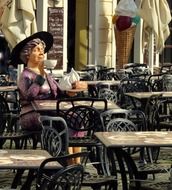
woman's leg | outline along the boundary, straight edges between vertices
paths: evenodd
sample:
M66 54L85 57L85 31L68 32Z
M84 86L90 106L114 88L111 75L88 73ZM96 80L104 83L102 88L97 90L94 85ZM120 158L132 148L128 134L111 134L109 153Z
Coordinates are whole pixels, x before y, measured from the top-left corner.
M73 154L76 153L81 152L81 147L69 147L68 150L69 154ZM78 157L73 159L72 159L70 163L68 164L80 164L80 158Z
M73 154L74 152L73 151L73 147L68 147L68 150L69 154ZM68 162L69 165L75 164L75 160L73 159L69 160L69 164Z
M73 153L76 153L81 152L81 147L73 147ZM75 164L80 164L80 157L76 157L78 158L75 158Z

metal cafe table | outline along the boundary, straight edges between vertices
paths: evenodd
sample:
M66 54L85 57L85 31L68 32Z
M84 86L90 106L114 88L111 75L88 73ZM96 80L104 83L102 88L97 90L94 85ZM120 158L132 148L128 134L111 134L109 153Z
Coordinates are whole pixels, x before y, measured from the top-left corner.
M172 91L160 91L158 92L137 92L125 93L125 95L130 96L128 97L134 98L140 101L143 106L145 106L145 104L148 98L149 98L153 95L158 95L162 94L162 97L165 98L171 98L172 96Z
M0 86L0 92L13 92L17 90L18 89L17 86Z
M2 94L6 96L9 95L7 94L12 92L15 93L15 97L17 101L17 95L18 87L15 85L11 86L0 86L0 94Z
M9 99L9 104L10 102L10 97L8 100L8 96L11 92L12 94L13 92L15 99L16 102L18 98L18 92L17 94L18 90L18 87L16 85L13 85L9 86L0 86L0 94L4 96L6 99L7 97L7 102Z
M98 90L97 87L99 86L101 88L107 88L113 90L115 92L117 92L119 88L121 81L119 80L97 80L99 81L94 80L92 81L85 81L88 85L88 92L92 94L91 95L95 94L92 92L97 92L98 94Z
M95 135L104 145L106 148L110 150L112 148L114 148L118 150L122 149L124 147L172 147L172 131L140 131L138 132L96 132ZM172 170L170 174L171 176L172 179ZM123 182L124 181L126 180L122 178Z
M140 99L140 100L143 99L148 99L149 98L153 95L155 95L162 94L164 98L167 98L172 97L172 91L160 91L158 92L135 92L125 93L125 95L135 98Z
M156 147L154 146L163 147L167 147L172 146L172 131L141 131L137 132L96 132L95 134L98 139L106 146L104 147L144 147L148 146L149 147L151 146Z
M119 86L120 85L120 81L118 80L119 81L113 80L101 80L99 81L84 81L89 85L90 85L94 86L100 83L105 84L103 85L107 84L105 85L110 85Z
M33 102L32 100L32 105L35 110L35 111L39 112L52 111L56 111L56 108L57 100L34 100ZM108 109L121 109L117 104L109 102L107 106L108 106ZM70 108L71 106L72 105L68 102L63 102L63 105L62 103L61 108L62 110L66 110ZM103 109L103 104L100 103L102 102L95 102L94 105L97 109ZM76 105L88 105L88 102L87 101L83 102L85 101L78 102L80 101L76 102Z
M38 169L43 160L53 157L46 151L44 150L30 150L26 149L22 150L15 149L1 149L0 152L0 169L6 169L29 170ZM47 166L47 169L52 169L55 167L60 169L62 167L59 163L55 162L57 163L51 163L51 165ZM14 180L16 180L15 177L12 183L12 188L15 186L17 181Z

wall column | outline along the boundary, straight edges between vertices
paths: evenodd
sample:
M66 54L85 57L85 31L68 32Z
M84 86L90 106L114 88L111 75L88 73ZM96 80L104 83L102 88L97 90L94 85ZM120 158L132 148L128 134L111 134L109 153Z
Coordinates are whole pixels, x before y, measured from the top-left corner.
M40 21L36 23L38 24L37 25L38 31L47 31L47 20L48 10L47 12L48 4L48 0L37 0L37 16L36 14L37 18L37 21Z

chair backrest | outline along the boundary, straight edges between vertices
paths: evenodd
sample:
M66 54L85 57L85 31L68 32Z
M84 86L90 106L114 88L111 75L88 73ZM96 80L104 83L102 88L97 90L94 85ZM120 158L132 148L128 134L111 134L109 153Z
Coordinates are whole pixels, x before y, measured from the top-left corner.
M126 78L122 80L121 83L121 87L124 93L125 92L145 92L149 91L148 85L146 80L142 79L135 78L129 79Z
M117 77L118 75L119 80L122 80L129 77L129 74L126 69L120 69L116 71Z
M119 86L118 84L112 84L108 83L108 81L106 82L103 81L99 82L95 85L88 85L88 90L90 97L102 99L106 99L108 102L111 98L113 100L111 101L117 102L117 97ZM101 91L105 91L106 95L103 94L105 93ZM109 90L106 90L107 89Z
M89 68L81 70L87 73L81 78L81 80L88 81L94 81L92 80L96 79L97 75L96 69L94 68Z
M40 116L40 119L42 127L41 142L42 148L46 150L53 156L65 155L67 154L68 144L69 143L68 140L69 139L68 132L68 128L66 123L64 119L60 117L44 116Z
M151 75L151 72L147 66L147 64L143 63L132 63L124 65L124 67L125 69L130 71L129 74L129 78L135 78L144 79L150 75Z
M114 72L114 68L105 68L98 70L97 75L97 80L110 80L109 75L107 75L111 72Z
M134 124L131 120L124 118L114 118L116 119L111 119L107 125L106 127L106 131L113 132L127 132L125 133L132 131L139 131L139 129L138 129L136 124ZM139 152L140 154L140 159L143 159L143 153L144 149L139 147L123 147L127 153L128 152L130 154L134 154Z
M162 77L163 91L172 91L172 74L168 73L170 74L164 74Z
M85 132L87 136L91 136L95 133L93 132L101 131L103 130L101 121L100 116L100 112L95 108L90 106L86 106L82 105L83 106L75 106L67 110L65 114L65 119L69 128L75 131L78 131Z
M117 73L116 71L111 71L107 73L108 80L120 80L120 78Z
M164 94L155 94L157 95L152 95L147 101L147 102L145 106L145 110L144 112L146 116L148 130L153 130L157 129L159 120L160 108L163 104L164 101L166 101L162 99L162 95Z
M163 64L160 69L160 73L166 73L171 72L172 66L172 64L170 63L166 63L168 64Z
M103 113L101 113L101 117L105 132L106 131L126 132L133 131L140 131L145 130L146 126L146 122L144 113L142 111L136 110L126 110L120 111L110 110ZM125 149L128 153L132 154L142 150L139 148L127 148Z
M147 130L147 125L145 113L140 110L130 110L122 109L124 110L120 109L110 109L112 110L108 110L104 112L103 112L100 114L104 130L104 131L108 131L107 126L110 121L114 119L121 118L127 119L133 122L136 126L138 131L142 131Z
M127 132L128 131L138 131L137 126L130 120L123 118L118 118L110 120L106 127L107 129L107 131L123 131L121 132L125 131Z
M98 92L98 98L103 98L107 100L109 102L115 102L116 103L118 101L117 96L117 92L114 91L110 89L106 88L100 88Z
M150 91L163 91L163 80L162 80L164 73L159 73L161 74L154 74L149 76L148 80L148 84Z
M107 107L108 103L106 99L102 98L93 98L79 97L76 97L72 98L67 98L59 99L58 98L56 107L57 113L57 115L64 116L65 113L69 108L80 105L84 105L92 107L95 107L95 109L97 105L102 104L102 108L101 111L107 110ZM67 107L66 110L62 110L62 108L65 103Z
M97 85L88 85L88 96L92 98L98 98L98 92Z
M9 76L6 74L0 74L0 86L8 86L9 85L9 81L7 79Z
M57 158L48 158L42 162L39 168L38 173L36 184L36 189L39 190L80 190L83 179L84 170L83 166L79 164L77 165L73 165L67 166L59 170L49 170L45 167L52 162L58 161L57 160Z
M1 95L0 96L0 134L2 134L10 121L10 114L9 114L10 112L8 104L5 98Z
M125 93L134 92L148 92L149 90L148 84L146 80L142 79L135 78L129 79L130 78L126 78L122 80L119 88L119 101L122 107L126 108L131 107L131 104L133 109L134 107L133 103L134 104L138 107L140 107L140 103L141 102L137 101L132 102L130 97L126 96Z

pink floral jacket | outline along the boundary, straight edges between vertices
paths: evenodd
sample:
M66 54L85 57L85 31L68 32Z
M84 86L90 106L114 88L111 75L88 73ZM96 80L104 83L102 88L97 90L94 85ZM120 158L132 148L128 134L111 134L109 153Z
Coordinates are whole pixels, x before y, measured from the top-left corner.
M28 130L36 130L40 129L39 114L35 112L32 106L31 101L35 100L44 99L56 99L58 95L59 95L61 91L59 87L57 82L49 75L47 74L45 79L31 70L27 68L25 68L21 74L18 83L19 94L21 107L20 120L21 127ZM43 84L44 84L45 80L47 85L44 85L44 89L42 85ZM38 78L42 78L41 80L37 80Z

